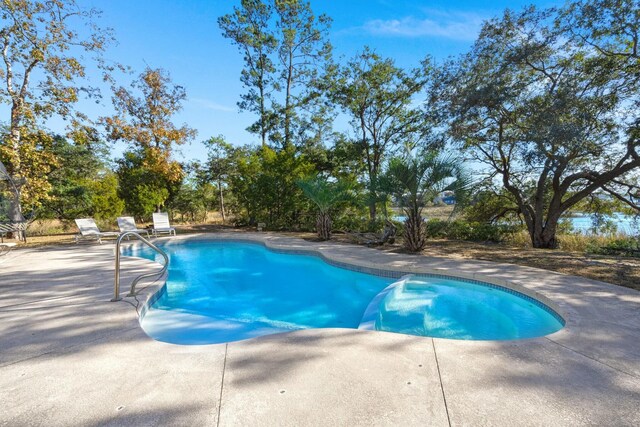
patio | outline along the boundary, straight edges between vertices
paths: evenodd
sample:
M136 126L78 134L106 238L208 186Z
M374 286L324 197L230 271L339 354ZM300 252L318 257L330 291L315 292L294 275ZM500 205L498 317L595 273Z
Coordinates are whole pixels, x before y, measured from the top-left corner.
M567 321L566 328L547 337L520 341L487 342L457 341L343 329L306 330L220 345L182 346L157 342L146 336L137 321L137 301L132 298L110 304L113 291L113 244L64 246L15 250L0 260L0 425L399 425L640 425L640 292L591 280L512 265L384 253L359 246L311 242L268 234L215 234L173 239L208 238L243 238L266 241L268 246L318 251L328 258L357 265L414 272L430 272L488 279L544 296L555 304ZM140 259L123 258L123 290L137 273L158 269L157 264ZM158 283L139 285L141 303L157 289Z

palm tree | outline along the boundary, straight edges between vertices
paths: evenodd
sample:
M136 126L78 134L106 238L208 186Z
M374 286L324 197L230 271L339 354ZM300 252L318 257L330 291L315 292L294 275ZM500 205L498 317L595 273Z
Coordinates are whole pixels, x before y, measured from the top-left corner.
M460 206L467 197L468 192L469 180L462 169L458 160L451 157L442 157L437 153L428 151L416 156L409 154L391 159L387 173L387 187L399 202L406 216L404 234L405 246L408 251L415 252L421 251L426 245L425 221L422 217L422 210L426 203L432 201L439 195L446 191L452 191L456 200L456 205Z
M297 182L298 185L302 190L306 197L310 199L318 208L316 227L317 233L320 240L330 240L331 236L332 221L330 215L330 209L340 202L347 200L351 196L349 187L346 183L339 181L333 182L322 176L316 176L304 179Z

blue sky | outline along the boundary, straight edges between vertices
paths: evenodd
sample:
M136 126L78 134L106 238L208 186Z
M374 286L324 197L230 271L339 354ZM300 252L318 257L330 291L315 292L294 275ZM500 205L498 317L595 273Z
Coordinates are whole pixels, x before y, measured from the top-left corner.
M255 143L258 139L244 130L255 119L250 113L239 113L236 103L243 90L238 77L243 66L241 55L230 41L222 37L216 22L218 17L231 11L240 1L224 0L79 0L80 5L102 9L101 25L114 28L118 44L109 49L106 57L132 67L138 73L147 65L153 68L160 67L169 71L174 82L186 87L188 98L183 110L176 118L177 123L186 123L199 131L196 141L179 149L178 159L206 158L205 150L200 141L221 133L233 144ZM464 52L470 47L478 33L482 21L501 14L506 7L517 9L532 2L517 0L473 1L341 0L312 0L311 5L316 14L325 13L333 18L330 38L337 56L350 57L367 45L382 55L396 60L397 65L408 68L416 66L426 54L441 59ZM80 108L94 118L112 113L109 93L105 92L105 97L100 105L89 102L83 102ZM63 123L55 120L48 124L55 131L62 131ZM559 1L539 0L535 4L542 6L557 5ZM122 84L127 85L132 77L122 75ZM123 150L121 144L114 149L115 156Z

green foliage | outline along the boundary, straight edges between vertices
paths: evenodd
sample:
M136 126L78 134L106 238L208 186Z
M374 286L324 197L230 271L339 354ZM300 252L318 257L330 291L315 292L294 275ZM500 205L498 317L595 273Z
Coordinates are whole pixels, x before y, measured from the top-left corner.
M333 225L333 229L348 232L363 232L370 231L375 232L382 230L383 224L382 218L373 224L374 229L371 229L371 223L368 219L368 211L363 207L358 208L349 207L334 217Z
M330 181L325 177L319 175L313 176L313 175L297 181L297 184L302 190L307 198L309 198L317 207L320 212L325 213L337 204L351 198L350 187L348 183L341 181Z
M254 224L260 222L266 223L268 228L274 229L291 228L297 228L301 226L304 214L308 209L308 203L301 190L296 183L301 179L311 174L314 166L302 156L296 155L293 149L276 151L268 147L255 148L247 147L241 147L233 150L230 154L234 172L229 179L229 188L235 199L235 203L232 207L239 223L245 223Z
M187 198L194 198L193 204L188 204L183 206L189 206L189 209L183 210L178 209L178 211L181 215L189 215L194 220L201 215L201 221L206 221L208 213L213 210L218 206L224 220L224 209L222 187L222 183L220 179L212 181L211 171L203 166L197 161L188 164L186 168L188 172L187 177L181 189L176 198L180 197L180 193L184 190L192 194ZM172 200L170 209L177 210L175 200Z
M112 38L109 30L101 29L96 22L98 11L81 7L73 0L40 1L29 0L25 1L4 1L0 3L0 14L2 15L0 77L3 81L0 102L9 107L3 121L8 124L9 130L0 143L0 170L8 171L12 182L12 192L3 194L8 202L9 216L13 221L23 221L23 212L39 207L46 198L50 187L46 177L53 160L44 140L49 136L37 126L55 114L67 118L73 115L73 107L83 94L89 97L96 95L97 89L90 86L86 80L86 62L88 58L95 59L100 70L108 72L110 67L106 67L102 55Z
M408 155L404 157L396 157L391 160L381 188L386 188L388 193L394 195L407 217L404 224L404 233L405 245L408 250L414 252L422 250L426 244L425 224L422 215L422 210L426 203L432 201L437 196L446 191L451 191L456 199L456 204L463 204L467 197L469 181L456 159L440 157L436 151L426 151L416 156Z
M470 222L462 220L446 221L435 219L431 219L426 222L426 235L430 238L435 238L459 240L481 241L502 242L510 235L519 229L510 225Z
M640 240L637 238L628 237L630 238L622 238L611 241L604 245L598 245L592 244L587 247L587 252L589 253L605 255L640 257Z
M90 215L97 220L109 221L113 222L117 217L121 215L125 207L125 202L118 196L118 181L117 176L113 173L107 173L95 180L92 180L88 187L90 194L91 208Z
M321 240L329 240L331 235L332 225L330 210L340 203L348 200L352 198L351 190L347 182L341 181L329 181L327 178L320 175L316 175L299 180L297 183L304 193L304 195L308 198L317 206L318 214L316 224L316 230Z
M129 191L120 193L125 200L126 211L131 214L142 220L148 220L153 212L157 211L159 206L163 205L169 196L167 188L160 188L152 184L147 184L141 183L131 187Z
M640 120L627 108L638 100L640 85L637 56L638 30L637 14L629 6L632 2L595 1L569 3L566 9L538 9L529 6L518 13L507 9L502 17L486 21L472 51L456 64L448 64L444 79L432 99L443 104L441 110L450 112L449 131L470 155L490 168L493 177L510 195L527 225L534 247L555 248L558 244L556 237L558 222L562 215L594 192L603 191L633 204L633 195L638 194L637 173L640 161L637 151L640 141L633 132ZM617 17L614 25L609 25L613 15Z
M145 163L145 157L138 152L131 151L124 153L123 158L117 161L118 166L116 171L119 183L118 195L124 200L126 212L140 219L149 219L153 213L165 204L171 195L177 193L180 187L181 180L175 181L168 180L166 175L148 167Z
M273 6L266 4L259 0L242 0L240 8L234 7L233 13L220 17L217 22L225 37L230 39L236 44L243 55L246 67L242 70L240 79L247 92L241 95L241 100L237 105L244 111L250 111L258 114L258 120L246 130L260 135L263 147L267 142L267 137L273 126L273 114L269 109L268 99L273 77L276 70L272 56L278 43L270 27L270 22L273 12Z
M170 209L173 215L180 214L182 221L185 221L185 217L191 221L201 220L206 212L203 205L201 195L199 191L191 185L185 184L179 190L176 195L172 200L170 204Z
M395 65L393 60L382 58L367 47L362 51L336 72L336 81L332 84L331 93L332 100L351 118L350 122L356 137L350 142L354 147L349 150L341 149L342 153L357 153L363 164L369 196L368 202L371 221L376 219L377 204L385 200L378 193L378 180L387 157L402 144L406 147L414 148L430 129L425 123L424 114L411 106L412 98L423 89L427 81L426 76L429 65L425 62L424 67L407 72Z
M330 18L314 14L308 0L240 0L240 5L217 21L224 35L238 47L245 61L240 78L245 89L238 106L258 116L248 130L261 138L261 148L233 146L219 136L207 140L208 159L182 166L172 157L174 148L194 138L195 130L173 122L187 96L184 87L173 83L166 71L147 67L130 87L113 87L114 116L100 119L109 140L130 144L113 174L105 160L108 150L81 114L72 119L71 140L49 135L37 126L53 115L73 117L71 108L82 92L95 93L85 82L84 56L97 56L100 69L109 71L100 57L111 35L93 24L96 11L80 9L74 0L2 2L4 13L0 78L4 82L0 97L10 111L0 144L0 168L10 179L0 180L0 219L21 220L23 209L40 209L45 216L66 219L89 215L108 222L125 210L139 218L148 218L154 210L166 208L183 219L200 220L212 209L231 210L239 223L266 223L269 229L310 229L315 224L322 238L328 238L332 227L348 230L381 230L380 211L392 200L403 208L405 241L410 250L421 250L427 237L502 241L513 227L499 224L524 222L534 247L558 247L557 234L571 229L567 214L591 213L597 232L613 232L614 226L606 218L611 212L640 212L640 60L640 10L635 0L586 0L540 11L533 6L487 21L470 53L437 68L427 59L417 69L406 70L368 48L339 66L332 62L329 40ZM445 138L485 167L484 178L464 212L465 221L422 221L422 208L445 190L454 192L458 207L467 204L467 181L457 161L436 156ZM351 134L336 134L331 127L338 107L350 118ZM634 251L629 242L596 250ZM80 30L69 25L71 18L89 26ZM426 91L430 102L415 104Z
M90 144L80 144L60 136L54 136L51 152L57 160L57 164L48 175L48 181L51 186L49 197L45 200L39 216L44 217L69 220L93 215L94 210L92 186L106 166L103 160L106 150L106 146L98 141L94 141ZM118 188L116 182L114 188Z
M117 115L110 117L105 117L101 119L106 128L108 139L113 142L122 141L128 143L131 147L118 162L117 172L120 184L119 194L125 201L127 212L141 218L148 218L152 212L163 207L168 200L179 191L184 175L182 166L171 157L173 148L194 138L196 131L185 125L178 127L173 123L173 116L182 110L182 103L186 98L186 92L182 86L173 84L168 73L161 69L152 69L147 67L132 84L132 91L123 87L114 88L113 100Z
M14 221L23 219L22 213L32 214L35 210L40 208L49 197L51 185L47 178L50 171L57 166L57 159L53 152L54 140L50 134L41 130L32 128L20 128L21 139L19 145L14 145L11 140L11 136L6 134L0 135L0 186L0 191L7 202L7 216ZM20 201L16 205L16 196Z
M241 74L241 81L247 90L238 104L242 110L254 112L259 119L246 130L260 135L262 146L266 147L268 139L275 147L288 149L295 145L299 148L309 145L316 146L321 144L323 135L332 116L329 104L323 102L325 94L323 89L331 68L331 46L328 40L330 20L326 15L315 16L311 8L310 2L302 0L242 0L239 8L234 8L233 13L220 17L218 23L224 35L237 45L244 58L245 66Z
M468 205L464 208L463 215L465 219L471 222L490 223L494 223L505 220L511 222L515 222L519 220L519 209L512 196L505 190L498 192L480 187L475 189L474 194Z
M227 142L221 134L216 137L212 137L203 142L208 149L208 156L206 165L198 170L196 170L196 176L197 188L200 189L203 200L210 200L208 193L210 182L213 181L217 187L217 191L219 207L219 211L222 217L223 223L226 219L225 204L225 191L229 184L229 179L233 171L232 157L235 151L232 145ZM206 205L205 210L209 209Z

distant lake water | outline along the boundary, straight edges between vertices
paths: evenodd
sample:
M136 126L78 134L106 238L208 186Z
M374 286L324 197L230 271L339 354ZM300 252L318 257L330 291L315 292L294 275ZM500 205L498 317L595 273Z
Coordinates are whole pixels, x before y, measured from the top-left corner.
M617 227L617 232L632 235L637 235L639 232L639 223L634 220L634 216L616 213L610 216L605 216L605 220L611 220ZM568 217L575 231L585 234L589 234L592 233L593 223L591 216L587 215L577 215L579 216Z
M618 233L622 233L630 235L636 235L640 234L640 228L639 230L640 221L634 221L634 216L616 213L610 216L605 216L605 220L611 220L616 224ZM568 217L575 232L586 234L591 234L592 232L593 224L591 216L587 215L575 215L577 216ZM402 222L406 220L406 216L402 215L396 215L395 220Z

